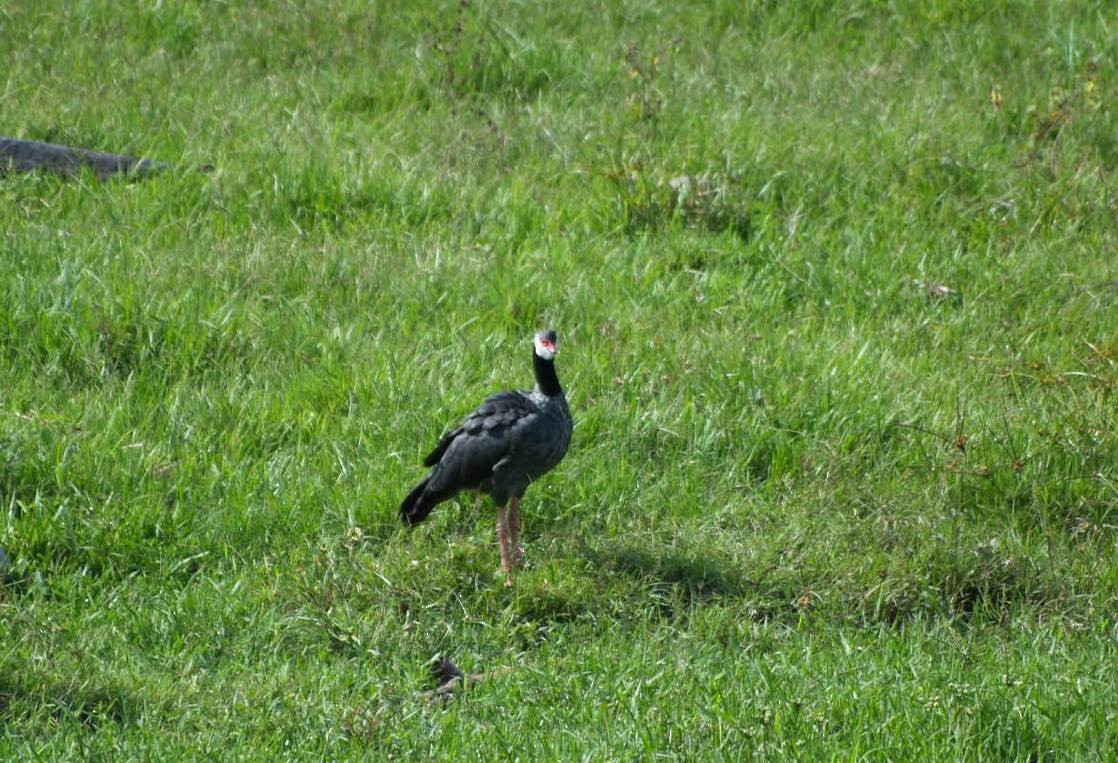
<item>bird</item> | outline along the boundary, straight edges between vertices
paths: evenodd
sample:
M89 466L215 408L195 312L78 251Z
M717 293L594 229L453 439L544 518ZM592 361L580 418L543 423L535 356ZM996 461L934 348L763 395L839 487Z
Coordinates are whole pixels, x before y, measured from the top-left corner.
M500 573L505 575L505 586L513 586L513 567L523 567L524 554L521 545L520 500L530 485L559 464L567 453L573 430L573 421L567 400L557 375L554 362L559 349L556 331L548 329L534 334L532 359L536 385L531 392L505 391L488 396L459 426L443 436L423 462L431 470L409 493L400 504L399 514L404 524L411 527L423 521L435 506L468 489L489 495L497 507L496 531L500 554Z

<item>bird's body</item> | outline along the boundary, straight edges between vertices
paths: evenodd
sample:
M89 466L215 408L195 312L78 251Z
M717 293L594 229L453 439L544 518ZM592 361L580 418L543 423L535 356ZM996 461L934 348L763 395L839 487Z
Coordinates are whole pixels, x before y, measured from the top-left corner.
M443 437L423 463L432 470L405 498L399 509L402 521L409 526L424 520L435 506L464 490L474 490L491 496L498 508L498 534L502 551L502 570L519 560L519 501L530 484L558 465L567 451L573 428L569 407L555 371L556 338L554 332L542 332L536 336L533 357L537 388L530 392L501 392L490 396L455 429ZM511 502L512 514L506 523L505 505ZM510 539L512 551L507 548Z

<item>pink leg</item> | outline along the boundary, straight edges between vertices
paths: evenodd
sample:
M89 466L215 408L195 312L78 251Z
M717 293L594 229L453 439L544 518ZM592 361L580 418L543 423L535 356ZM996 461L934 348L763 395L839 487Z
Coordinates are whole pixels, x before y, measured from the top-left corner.
M501 566L500 571L506 575L505 586L512 586L513 582L511 570L509 543L509 527L508 525L505 506L497 506L497 523L496 527L501 559Z
M510 546L511 560L517 568L522 568L524 564L524 553L520 541L521 528L520 511L520 499L514 496L511 500L510 511L508 517L508 524L510 535Z

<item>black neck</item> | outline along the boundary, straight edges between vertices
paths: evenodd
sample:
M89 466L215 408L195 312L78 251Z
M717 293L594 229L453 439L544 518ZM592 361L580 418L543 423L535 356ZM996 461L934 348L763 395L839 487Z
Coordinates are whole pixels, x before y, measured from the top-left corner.
M554 365L554 360L546 360L533 351L533 359L537 388L544 394L550 396L558 395L562 393L562 389L559 382Z

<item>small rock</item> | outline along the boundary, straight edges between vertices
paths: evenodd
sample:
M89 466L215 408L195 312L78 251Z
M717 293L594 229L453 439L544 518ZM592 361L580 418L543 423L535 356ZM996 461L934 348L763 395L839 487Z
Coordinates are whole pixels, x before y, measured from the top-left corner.
M931 281L917 281L917 285L922 289L927 297L932 300L941 301L961 302L962 296L960 291L945 284Z
M438 688L442 688L454 682L465 678L464 673L448 658L444 656L434 658L430 667L431 674Z
M691 177L686 175L682 175L668 179L668 184L670 188L678 193L684 193L690 190L693 181Z

